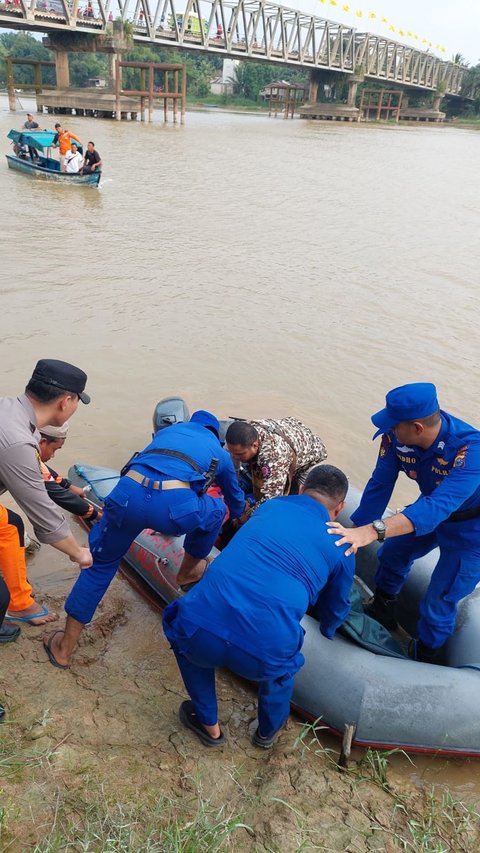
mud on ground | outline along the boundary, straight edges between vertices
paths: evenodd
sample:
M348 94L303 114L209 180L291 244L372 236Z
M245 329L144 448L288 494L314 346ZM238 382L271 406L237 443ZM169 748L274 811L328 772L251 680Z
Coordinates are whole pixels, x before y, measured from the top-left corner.
M334 766L339 747L320 731L316 737L293 716L272 751L266 752L251 746L250 737L255 718L255 692L224 671L218 677L220 717L228 743L218 751L206 748L178 722L178 705L186 697L175 663L161 630L160 618L120 576L112 585L91 626L85 632L70 672L53 669L42 647L44 629L25 626L18 642L0 648L0 696L8 711L7 721L0 728L0 849L2 853L24 851L192 851L350 851L471 851L480 849L477 820L460 804L432 799L428 790L414 787L384 765L384 756L359 752L348 773L341 772ZM39 582L42 602L60 610L75 573L62 556L54 555L54 569L49 575L44 568Z

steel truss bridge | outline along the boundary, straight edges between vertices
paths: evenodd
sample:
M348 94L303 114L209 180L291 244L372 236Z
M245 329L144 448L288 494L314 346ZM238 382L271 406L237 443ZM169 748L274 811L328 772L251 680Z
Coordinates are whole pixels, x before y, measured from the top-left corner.
M135 42L203 51L241 60L250 59L299 67L303 70L314 69L364 75L370 79L450 95L460 95L465 68L422 51L371 33L359 33L356 29L263 0L185 0L162 0L0 0L0 26L29 31L111 34L114 19L128 22Z

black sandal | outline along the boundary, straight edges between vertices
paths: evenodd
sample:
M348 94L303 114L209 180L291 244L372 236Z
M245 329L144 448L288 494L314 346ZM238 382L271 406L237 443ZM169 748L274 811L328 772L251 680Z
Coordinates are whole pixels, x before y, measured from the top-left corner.
M194 706L192 701L188 700L182 703L179 710L179 718L183 725L193 731L205 746L212 747L225 745L225 738L222 732L218 738L210 736L198 719Z

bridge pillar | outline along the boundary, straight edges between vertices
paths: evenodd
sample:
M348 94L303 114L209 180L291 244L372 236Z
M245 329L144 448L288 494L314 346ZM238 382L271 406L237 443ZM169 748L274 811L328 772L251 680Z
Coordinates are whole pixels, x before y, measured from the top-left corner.
M64 89L68 89L70 86L69 63L68 58L68 52L64 50L56 49L55 50L56 81L57 88Z
M319 83L314 69L310 71L308 101L311 105L317 102L318 93L318 89Z
M348 82L348 86L347 105L351 107L356 107L356 98L358 87L360 83L364 82L364 76L355 74L350 78Z
M438 94L438 93L434 96L433 100L432 109L435 111L440 111L440 106L444 96L443 94Z

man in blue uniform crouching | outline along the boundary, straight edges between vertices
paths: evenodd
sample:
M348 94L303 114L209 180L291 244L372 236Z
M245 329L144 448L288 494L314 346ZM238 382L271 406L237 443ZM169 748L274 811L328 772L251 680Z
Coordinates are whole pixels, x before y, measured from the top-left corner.
M379 563L375 578L376 589L374 598L367 612L391 630L396 628L395 602L415 559L422 557L438 546L440 555L426 592L420 604L420 617L417 628L418 638L411 645L412 656L425 662L435 662L440 648L454 632L458 602L473 591L480 580L480 431L440 409L435 386L430 383L414 383L395 388L386 395L386 406L370 418L377 428L374 438L382 436L377 464L356 511L350 516L357 528L346 529L337 523L330 524L331 533L342 534L336 545L351 544L351 553L375 540L386 541L379 551ZM400 470L419 485L421 496L401 512L382 520Z
M258 727L252 741L259 747L270 748L288 716L295 674L303 664L302 648L304 632L300 623L309 606L316 603L321 633L330 639L347 616L350 608L349 595L354 573L354 559L345 555L327 534L326 521L335 519L343 507L348 485L346 476L334 466L323 464L311 469L299 495L275 498L262 505L211 565L199 584L184 598L169 604L164 615L164 630L174 652L190 701L182 702L179 719L208 746L219 746L225 742L218 721L215 687L215 667L226 667L244 678L258 682Z
M81 572L66 601L65 609L68 614L64 630L57 631L45 638L44 645L51 663L59 668L68 669L71 656L85 624L89 622L115 574L121 559L137 535L147 527L170 536L186 535L184 546L185 552L177 578L178 584L184 589L199 580L206 568L206 559L219 533L225 514L225 506L222 500L204 493L213 479L221 488L233 519L239 517L245 510L245 495L239 486L231 458L219 442L219 421L210 412L198 411L192 415L190 422L176 424L158 432L151 443L130 461L117 485L106 499L102 519L91 530L88 540L94 561L90 569Z

